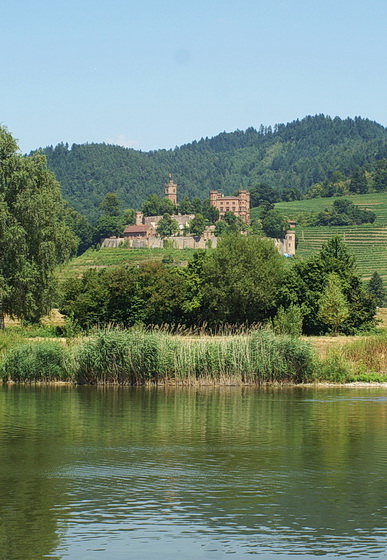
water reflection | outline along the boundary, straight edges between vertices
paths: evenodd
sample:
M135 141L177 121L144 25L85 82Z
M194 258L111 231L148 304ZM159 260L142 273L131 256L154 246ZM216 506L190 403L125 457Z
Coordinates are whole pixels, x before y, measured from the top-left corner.
M345 389L276 388L263 390L247 388L191 389L66 388L21 388L14 386L0 391L0 472L1 502L0 549L4 559L71 558L150 558L156 554L161 558L219 558L229 552L241 557L259 553L264 559L281 555L306 558L324 554L328 557L384 557L387 546L385 463L387 446L387 391L379 388Z

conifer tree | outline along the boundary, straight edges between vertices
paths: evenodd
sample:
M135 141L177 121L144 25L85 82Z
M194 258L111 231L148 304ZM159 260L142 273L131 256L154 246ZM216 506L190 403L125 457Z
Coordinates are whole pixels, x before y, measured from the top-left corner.
M383 307L385 301L386 293L383 285L383 281L380 275L376 272L374 272L368 284L368 291L375 297L378 307Z

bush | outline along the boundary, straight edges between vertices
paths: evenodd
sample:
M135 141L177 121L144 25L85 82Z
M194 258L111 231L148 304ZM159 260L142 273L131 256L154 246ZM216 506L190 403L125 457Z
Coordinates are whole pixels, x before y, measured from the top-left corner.
M302 332L303 316L302 312L299 306L291 305L285 310L281 305L279 308L276 315L273 320L273 329L276 334L282 334L289 335L295 337L301 336Z

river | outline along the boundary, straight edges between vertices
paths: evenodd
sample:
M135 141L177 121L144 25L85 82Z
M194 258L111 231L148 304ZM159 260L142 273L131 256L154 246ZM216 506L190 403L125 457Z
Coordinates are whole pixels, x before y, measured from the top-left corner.
M26 387L10 386L0 388L0 560L69 559L73 560L220 559L229 554L236 558L285 559L338 558L387 558L387 389L375 387L359 388L168 388Z

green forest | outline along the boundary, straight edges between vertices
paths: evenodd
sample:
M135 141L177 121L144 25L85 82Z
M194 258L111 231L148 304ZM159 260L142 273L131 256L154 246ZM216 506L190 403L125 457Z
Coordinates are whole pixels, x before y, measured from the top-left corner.
M61 186L63 196L70 206L83 214L94 223L100 215L99 206L107 193L113 192L118 195L123 208L140 208L145 198L153 193L162 196L164 184L170 172L179 189L178 194L180 202L184 197L206 199L211 188L232 195L241 187L252 191L252 206L258 205L262 195L262 184L266 190L263 199L273 198L270 202L295 199L304 196L331 196L344 189L351 193L367 192L370 182L375 190L385 190L387 186L387 132L385 127L370 120L358 117L351 119L332 118L322 114L271 127L249 128L228 133L224 132L212 138L204 138L173 149L144 152L112 145L94 143L70 146L64 143L47 147L43 151L47 158L48 167L55 175Z

